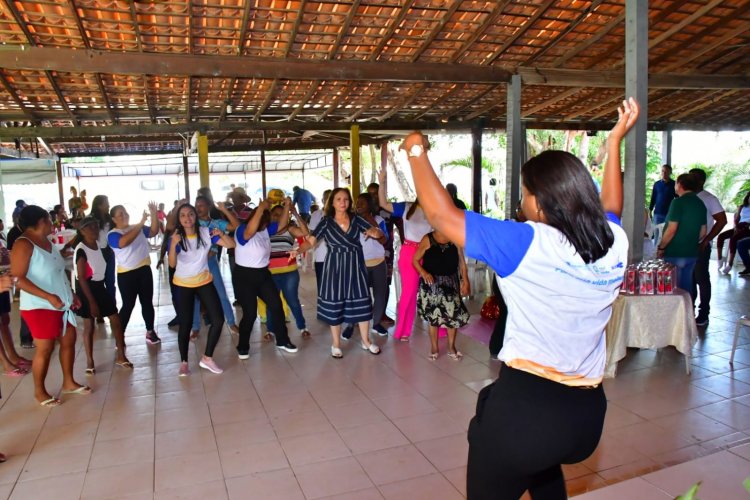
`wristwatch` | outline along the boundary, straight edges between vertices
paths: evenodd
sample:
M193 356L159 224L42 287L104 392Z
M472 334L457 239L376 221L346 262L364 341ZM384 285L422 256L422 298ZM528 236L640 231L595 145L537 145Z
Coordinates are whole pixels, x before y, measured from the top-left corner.
M424 147L420 144L414 144L407 150L408 157L412 158L420 157L424 152Z

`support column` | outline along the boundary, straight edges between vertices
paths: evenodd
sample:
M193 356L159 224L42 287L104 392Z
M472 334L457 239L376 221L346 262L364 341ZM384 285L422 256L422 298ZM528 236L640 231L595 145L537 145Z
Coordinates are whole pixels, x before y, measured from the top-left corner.
M189 176L189 167L188 156L185 154L183 154L183 171L184 187L185 199L190 200Z
M523 126L521 120L521 75L513 75L510 82L507 86L506 144L507 148L506 165L506 182L505 215L506 219L512 219L520 197L520 171L525 152L525 146Z
M662 132L662 164L666 164L671 166L672 162L672 127L668 126L667 130Z
M208 143L207 136L202 132L200 132L198 138L198 145L197 145L199 165L199 169L200 187L209 187L209 174L208 151Z
M380 147L381 159L381 163L380 167L381 171L387 171L388 161L388 149L389 141L386 140L385 142L381 143Z
M266 166L265 151L261 149L260 153L261 165L261 176L262 188L263 198L265 199L267 195L267 185L266 170Z
M480 125L472 128L472 190L471 207L474 212L481 213L482 209L482 137L483 129Z
M338 148L333 147L333 190L339 186L339 153Z
M629 240L629 262L637 262L643 259L643 248L645 193L648 99L648 0L626 0L625 63L625 93L627 97L636 97L641 107L641 112L638 120L625 139L624 201L622 223Z
M63 179L62 164L61 159L58 158L55 163L56 172L59 198L59 202L62 206L66 207L64 198L63 183Z
M351 163L352 167L351 172L351 188L353 201L356 202L359 193L361 188L360 183L360 158L361 154L360 149L359 125L352 125L350 131Z

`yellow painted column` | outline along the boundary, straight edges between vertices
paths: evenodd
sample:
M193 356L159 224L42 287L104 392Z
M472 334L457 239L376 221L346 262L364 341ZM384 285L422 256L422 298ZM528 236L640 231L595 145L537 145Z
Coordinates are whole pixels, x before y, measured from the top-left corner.
M198 136L198 143L197 147L199 164L199 171L200 187L209 187L209 174L208 151L208 143L207 136L201 132Z
M350 131L351 163L352 163L351 178L351 188L353 200L355 203L361 188L360 183L360 146L359 125L352 125Z

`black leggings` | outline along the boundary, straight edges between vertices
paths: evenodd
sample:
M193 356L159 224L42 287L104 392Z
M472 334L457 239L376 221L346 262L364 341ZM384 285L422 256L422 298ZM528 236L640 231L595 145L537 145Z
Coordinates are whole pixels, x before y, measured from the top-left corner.
M205 357L212 357L215 347L219 341L224 322L224 318L219 297L212 282L199 287L193 288L177 286L179 290L179 298L177 316L181 319L179 323L178 344L182 362L187 362L195 298L197 296L206 309L210 322L205 352Z
M142 311L142 316L146 327L146 331L153 331L155 314L153 304L153 278L150 266L143 266L137 269L117 274L117 280L122 300L122 305L119 313L124 332L126 331L137 297L140 303Z
M239 324L240 333L237 349L241 352L248 352L250 337L257 315L257 299L261 298L266 304L267 314L272 320L277 345L286 345L289 340L285 317L279 292L273 281L272 276L268 268L250 268L235 264L233 279L234 288L237 292L237 298L244 314Z
M607 403L602 386L592 389L571 387L503 365L497 380L479 392L476 414L470 424L468 433L469 449L467 476L467 500L519 499L528 489L533 499L567 499L561 464L577 463L587 458L597 447L602 431Z

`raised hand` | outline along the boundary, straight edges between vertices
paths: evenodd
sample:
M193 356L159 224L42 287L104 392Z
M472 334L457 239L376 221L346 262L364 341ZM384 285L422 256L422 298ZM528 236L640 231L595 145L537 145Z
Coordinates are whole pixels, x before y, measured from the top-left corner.
M269 210L271 206L271 201L267 198L265 199L260 199L257 208L263 211L265 211Z
M640 113L640 107L637 101L632 96L622 102L622 106L618 107L618 120L617 122L610 132L609 137L615 140L620 141L634 125Z
M427 136L423 134L419 131L413 131L404 139L399 147L399 150L404 150L408 151L412 146L418 144L422 145L425 151L428 151L430 146L429 141Z
M155 214L158 212L158 206L153 200L148 203L148 206L150 213Z
M181 239L181 235L176 232L175 232L171 235L170 240L170 244L171 248L176 248L179 243L180 243Z
M146 222L150 215L149 212L145 211L144 210L140 223L141 225L145 225Z

